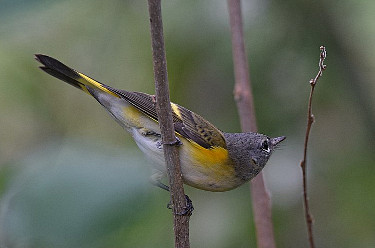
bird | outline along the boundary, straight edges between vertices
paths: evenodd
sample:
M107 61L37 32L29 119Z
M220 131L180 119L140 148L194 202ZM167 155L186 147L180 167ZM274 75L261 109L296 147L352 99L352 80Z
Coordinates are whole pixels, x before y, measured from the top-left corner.
M266 135L254 132L232 133L223 132L201 116L180 105L171 102L172 115L175 134L180 144L179 149L179 156L183 183L198 189L214 192L221 192L234 189L254 178L263 169L273 152L286 137L282 136L271 138ZM141 151L153 162L155 172L151 177L153 184L168 191L170 187L161 182L166 177L167 173L163 150L163 146L156 108L156 99L154 95L138 92L116 89L105 84L101 83L86 75L67 66L56 59L42 54L35 54L35 59L42 64L40 68L45 72L81 90L96 99L123 128L128 131Z

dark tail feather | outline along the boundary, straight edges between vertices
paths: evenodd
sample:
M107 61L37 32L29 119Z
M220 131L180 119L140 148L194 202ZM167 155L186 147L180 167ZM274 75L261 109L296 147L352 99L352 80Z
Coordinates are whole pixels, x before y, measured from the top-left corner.
M55 59L46 55L39 54L35 54L35 59L44 65L39 67L41 69L47 73L59 79L64 81L77 88L82 90L85 86L77 80L81 78L79 74L72 69Z

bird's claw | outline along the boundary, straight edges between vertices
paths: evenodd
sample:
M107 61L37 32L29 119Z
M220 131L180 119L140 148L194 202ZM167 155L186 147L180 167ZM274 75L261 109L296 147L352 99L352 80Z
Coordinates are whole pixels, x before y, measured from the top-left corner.
M179 138L177 137L176 136L176 140L172 142L163 142L163 144L173 146L181 146L183 144Z
M174 213L175 215L184 216L191 216L194 209L192 202L188 196L186 195L185 194L186 204L186 205L181 212L178 212ZM167 204L167 208L169 209L173 209L173 205L171 201Z

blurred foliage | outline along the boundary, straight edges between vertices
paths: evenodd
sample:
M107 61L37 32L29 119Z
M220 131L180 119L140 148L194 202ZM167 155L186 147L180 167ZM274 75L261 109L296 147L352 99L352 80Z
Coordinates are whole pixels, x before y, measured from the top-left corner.
M170 197L166 193L147 184L147 162L129 137L95 101L73 88L41 72L33 58L34 53L48 54L110 86L137 91L154 92L147 2L114 0L103 1L83 0L47 1L1 0L0 14L0 189L1 197L0 228L0 247L173 247L172 217L165 207ZM305 128L307 99L310 88L308 83L318 70L319 45L327 46L327 68L317 86L313 106L316 122L313 126L308 160L310 201L315 221L315 233L318 247L375 247L375 175L374 171L375 103L375 69L374 1L259 1L243 1L243 14L247 48L259 130L272 136L285 135L289 138L280 150L275 153L265 169L266 180L272 194L275 231L278 247L306 247L306 229L302 212L300 162ZM224 131L239 132L239 123L233 98L233 72L230 35L226 1L163 1L163 20L172 100L204 116ZM196 209L191 219L191 247L256 247L248 184L231 192L221 193L205 192L186 187Z

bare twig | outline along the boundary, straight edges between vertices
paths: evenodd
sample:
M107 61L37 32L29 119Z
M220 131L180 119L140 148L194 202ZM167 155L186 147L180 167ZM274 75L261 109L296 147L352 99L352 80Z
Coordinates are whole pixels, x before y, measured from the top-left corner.
M189 216L180 214L186 210L187 204L184 193L182 177L179 159L178 147L176 145L176 140L172 118L168 82L167 67L164 44L163 29L161 11L161 0L148 0L150 21L154 72L156 94L156 98L158 118L163 142L164 155L167 166L171 197L171 201L173 206L174 220L175 243L175 247L190 247L189 240Z
M308 107L307 125L305 137L304 148L303 160L301 161L300 165L302 169L303 183L303 191L304 201L305 215L308 232L308 236L310 248L315 248L314 242L313 231L313 218L310 211L309 206L308 194L307 189L307 175L306 169L307 151L309 136L312 125L314 121L314 116L312 113L312 99L315 87L318 80L321 76L323 72L326 68L326 65L324 65L324 61L326 57L326 50L324 46L320 46L320 51L319 70L315 78L310 80L311 89L309 98Z
M251 131L256 132L257 131L255 114L249 72L244 43L241 10L240 0L227 0L228 4L232 37L233 56L235 76L235 85L234 94L240 116L242 131L247 132ZM258 173L260 174L251 181L251 192L255 222L257 234L257 243L259 248L276 248L274 237L271 213L271 206L270 197L264 182L263 173Z

